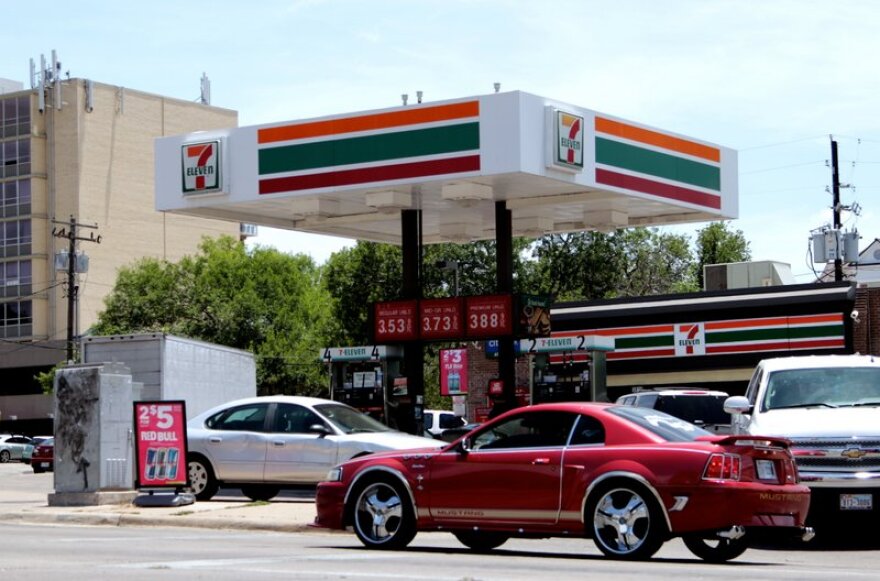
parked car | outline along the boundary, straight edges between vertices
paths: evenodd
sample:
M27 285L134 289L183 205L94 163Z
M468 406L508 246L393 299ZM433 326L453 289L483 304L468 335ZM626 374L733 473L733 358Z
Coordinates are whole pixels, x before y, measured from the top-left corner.
M5 434L0 436L0 463L7 463L14 460L19 461L23 461L25 457L25 452L33 440L28 436Z
M425 410L423 415L424 421L424 428L426 432L430 433L431 437L439 438L444 430L464 426L467 422L463 417L447 410Z
M51 436L36 436L31 439L31 443L27 445L24 451L22 461L30 465L32 455L35 447L46 440L51 438Z
M282 487L294 485L313 485L320 481L331 467L353 457L381 451L409 449L435 449L442 446L444 442L395 431L367 415L345 404L318 398L294 396L265 396L235 400L212 408L188 420L188 473L192 490L198 500L207 500L215 495L221 484L240 487L244 495L254 500L268 500L276 496Z
M30 464L35 474L54 470L54 437L48 437L40 442L33 450L30 460Z
M711 432L727 434L731 433L731 415L724 410L724 403L728 396L726 392L720 391L688 388L667 388L639 391L619 397L615 402L622 405L632 405L656 409L695 424Z
M339 530L351 526L364 546L375 549L401 549L410 543L418 531L449 531L468 548L480 551L495 549L512 537L538 538L587 535L607 557L633 560L650 558L666 540L679 536L694 554L710 562L724 562L745 552L751 536L764 529L777 538L787 532L807 539L811 532L804 527L810 490L800 482L786 439L716 435L660 411L641 407L579 402L529 405L504 413L448 447L416 455L402 452L355 458L332 469L316 489L316 526Z

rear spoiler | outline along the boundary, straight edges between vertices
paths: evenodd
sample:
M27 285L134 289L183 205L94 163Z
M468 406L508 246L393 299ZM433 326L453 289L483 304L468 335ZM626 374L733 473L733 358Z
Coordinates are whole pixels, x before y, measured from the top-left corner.
M774 449L786 449L791 447L791 440L780 437L755 436L747 435L718 435L716 436L701 436L696 439L699 441L709 441L719 445L748 446L756 448Z

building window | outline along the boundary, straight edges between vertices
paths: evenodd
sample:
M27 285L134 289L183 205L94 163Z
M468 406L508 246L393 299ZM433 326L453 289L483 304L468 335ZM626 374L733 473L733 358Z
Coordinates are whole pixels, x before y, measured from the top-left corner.
M0 178L29 174L31 157L30 143L30 139L20 139L3 142L0 148Z
M32 242L31 225L30 219L22 219L20 220L11 220L0 223L0 247L6 248L29 244Z
M0 264L0 287L27 285L32 283L32 265L30 260L15 260L1 263Z
M14 301L0 304L0 327L14 327L32 324L32 301L26 300L24 301Z
M0 138L5 137L10 137L29 134L31 117L30 112L30 95L4 99L0 99Z
M27 215L31 213L31 183L29 179L22 179L0 183L0 218Z

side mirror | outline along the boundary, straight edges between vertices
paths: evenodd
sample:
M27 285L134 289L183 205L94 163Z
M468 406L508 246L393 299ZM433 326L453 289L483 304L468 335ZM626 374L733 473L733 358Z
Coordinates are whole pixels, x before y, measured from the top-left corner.
M723 408L725 412L732 415L735 414L749 414L752 410L752 406L747 397L741 396L731 396L724 401Z
M455 448L458 453L462 455L466 455L470 452L471 448L471 443L469 438L462 438L458 443Z
M314 433L318 434L319 438L323 438L324 437L331 434L333 432L325 425L316 423L311 425L308 430L310 433Z

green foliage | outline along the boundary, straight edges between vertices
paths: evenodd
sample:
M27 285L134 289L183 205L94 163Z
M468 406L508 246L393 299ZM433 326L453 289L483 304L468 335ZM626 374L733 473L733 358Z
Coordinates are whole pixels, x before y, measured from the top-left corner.
M248 251L242 243L230 237L203 240L198 255L186 257L176 264L146 258L120 271L114 289L105 301L105 307L91 333L99 335L144 332L163 332L207 341L254 352L257 364L258 393L263 394L281 393L307 395L327 394L326 376L318 356L334 326L329 299L320 282L320 270L307 255L288 255L273 249L259 247Z
M622 276L618 281L615 291L616 296L638 297L696 290L690 277L692 270L692 254L689 247L689 238L685 235L662 233L654 228L635 228L627 230L618 231L617 235L621 237L624 255Z
M693 267L696 284L696 290L702 289L704 281L703 269L705 265L750 261L751 257L750 247L741 230L732 231L728 229L729 222L714 222L699 230L697 236L696 262Z

